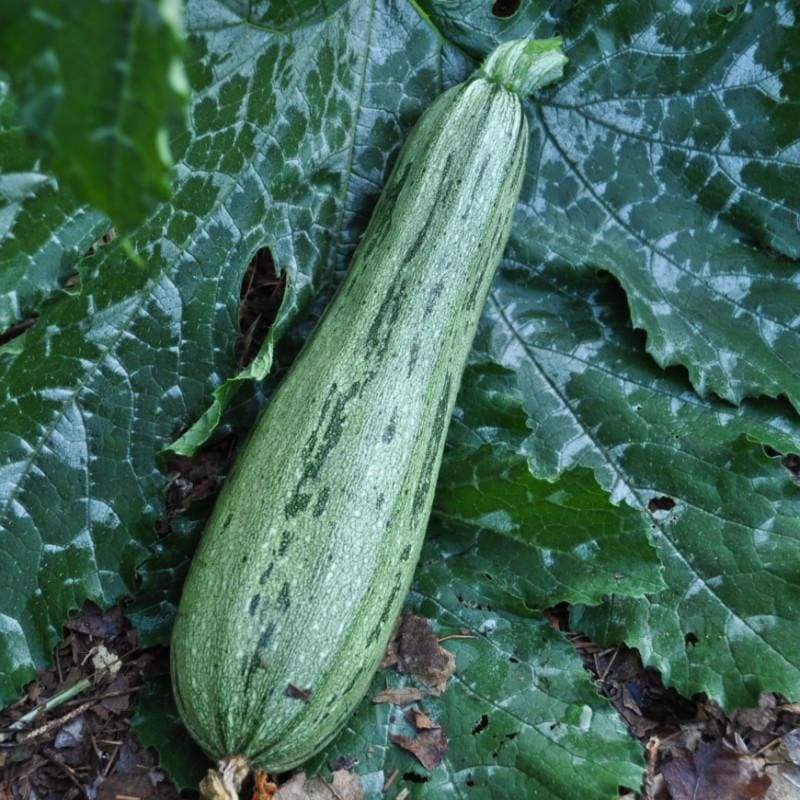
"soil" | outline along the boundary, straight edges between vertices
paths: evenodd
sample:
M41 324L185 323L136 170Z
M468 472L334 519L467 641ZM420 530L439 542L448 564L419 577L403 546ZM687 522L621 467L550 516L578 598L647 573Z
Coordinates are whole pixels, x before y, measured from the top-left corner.
M118 605L104 613L90 602L66 624L64 637L54 651L54 668L40 671L38 680L28 685L24 697L0 713L0 731L4 731L47 699L56 696L85 679L90 685L82 692L22 727L11 740L0 743L0 799L5 800L72 800L79 797L97 800L172 800L180 795L157 765L155 754L140 747L129 728L137 692L150 675L164 670L165 653L158 649L143 651L138 648L136 635Z

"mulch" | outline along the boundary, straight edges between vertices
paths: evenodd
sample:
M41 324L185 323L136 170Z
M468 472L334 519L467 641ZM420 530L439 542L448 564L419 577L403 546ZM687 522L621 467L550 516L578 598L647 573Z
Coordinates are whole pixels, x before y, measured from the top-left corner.
M65 627L65 636L54 650L54 668L39 671L38 679L27 686L23 697L0 713L0 729L7 738L0 745L0 800L72 800L79 797L94 800L172 800L180 795L158 766L154 753L141 747L129 729L137 692L150 675L164 670L165 653L157 648L143 651L138 647L136 635L118 605L103 614L93 603L87 603L79 614L74 614ZM43 710L18 730L8 731L23 716L41 707L46 700L62 694L82 681L89 684L86 689L47 712Z
M630 800L800 800L800 704L794 704L778 694L761 693L758 708L738 710L728 714L702 694L687 699L672 688L664 686L660 673L652 667L645 667L637 650L623 645L604 647L593 642L582 633L568 630L566 608L562 606L548 612L551 623L563 632L580 656L602 695L607 697L631 733L644 746L647 769L642 793L622 795Z

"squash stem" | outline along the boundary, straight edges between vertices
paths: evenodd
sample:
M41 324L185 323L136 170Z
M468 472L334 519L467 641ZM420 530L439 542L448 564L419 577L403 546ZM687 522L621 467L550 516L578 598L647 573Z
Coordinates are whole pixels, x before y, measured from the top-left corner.
M555 38L538 40L524 39L513 40L500 45L488 55L477 74L488 81L499 84L523 98L562 77L564 68L569 59L562 52L560 36Z
M238 755L227 757L219 761L216 770L210 770L200 783L199 788L200 797L204 800L239 800L239 794L242 784L250 771L250 763L245 756Z

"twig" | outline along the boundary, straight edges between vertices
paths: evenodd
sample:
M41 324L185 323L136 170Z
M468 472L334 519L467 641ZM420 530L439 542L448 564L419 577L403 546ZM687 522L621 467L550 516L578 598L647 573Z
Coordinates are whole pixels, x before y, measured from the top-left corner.
M772 748L781 743L781 738L775 738L766 744L757 751L753 756L759 756L766 751Z
M21 744L44 734L54 729L62 726L68 721L80 715L91 707L92 702L88 701L77 707L66 714L51 721L19 738L18 742Z
M472 634L451 634L444 637L438 639L439 643L449 640L454 639L476 639L477 637Z
M102 700L114 697L126 695L137 692L143 688L143 685L137 685L126 689L92 696L86 699L89 702L95 703Z
M62 762L52 757L45 754L44 756L48 762L62 769L67 775L71 781L86 798L90 798L87 788L79 781L70 767Z
M396 768L385 781L382 791L387 792L396 781L399 775L399 769Z
M120 749L120 745L116 745L103 771L103 776L107 777L114 762L115 761Z
M601 682L604 682L611 668L615 661L620 650L620 647L615 647L613 653L613 654L600 677Z
M48 699L43 705L38 706L29 712L23 715L8 727L7 732L0 733L0 742L5 741L11 737L11 732L23 729L29 723L33 721L48 711L64 703L87 689L91 686L91 678L84 678L72 686Z

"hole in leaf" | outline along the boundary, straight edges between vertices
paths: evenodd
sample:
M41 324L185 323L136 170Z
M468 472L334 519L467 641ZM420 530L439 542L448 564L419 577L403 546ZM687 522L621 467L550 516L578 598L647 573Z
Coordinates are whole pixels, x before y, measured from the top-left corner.
M11 341L24 333L34 325L37 319L37 316L33 315L11 326L4 331L0 331L0 347Z
M766 456L770 458L775 458L781 455L780 452L770 446L765 444L763 446L763 450Z
M506 19L512 17L518 12L521 5L521 0L495 0L492 7L492 15L498 18Z
M240 292L239 319L240 335L236 341L235 352L239 370L251 363L260 350L269 329L276 317L282 300L285 287L284 275L278 276L269 248L261 248L254 254L243 276Z
M488 715L483 714L478 722L472 729L472 734L475 735L481 732L487 728L489 723Z
M410 771L403 774L403 779L410 782L415 783L425 783L428 781L428 777L424 776L412 771Z
M657 511L668 511L675 507L675 500L667 496L652 497L648 503L648 508L651 513L655 513Z
M512 655L513 656L509 656L508 661L513 664L518 664L520 663L520 659Z
M509 740L515 739L519 734L518 730L517 731L506 734L506 738Z
M741 0L723 0L717 4L716 13L730 22L735 20L738 14L739 8L741 4Z
M470 787L474 787L475 783L471 776L467 778L465 782L466 786Z
M684 640L687 647L691 646L695 646L699 640L697 636L693 632L689 632L685 634Z

